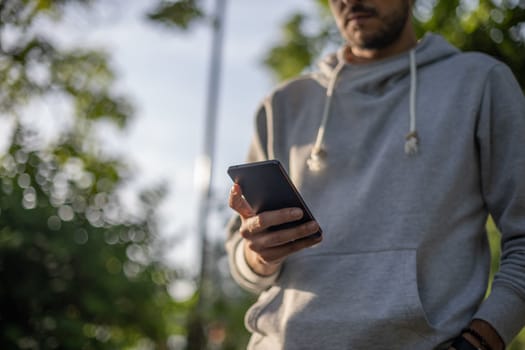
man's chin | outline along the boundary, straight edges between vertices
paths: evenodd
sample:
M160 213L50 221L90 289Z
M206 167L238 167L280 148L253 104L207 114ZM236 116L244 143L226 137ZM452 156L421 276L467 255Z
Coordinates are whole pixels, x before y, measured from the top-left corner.
M376 31L358 31L360 32L355 32L347 37L349 44L353 47L363 50L379 50L384 49L388 47L394 43L400 36L394 38L388 36L382 35Z
M368 34L361 31L357 33L353 33L353 35L349 35L348 38L350 40L348 40L352 47L358 48L361 49L365 49L369 48L370 42L373 37Z

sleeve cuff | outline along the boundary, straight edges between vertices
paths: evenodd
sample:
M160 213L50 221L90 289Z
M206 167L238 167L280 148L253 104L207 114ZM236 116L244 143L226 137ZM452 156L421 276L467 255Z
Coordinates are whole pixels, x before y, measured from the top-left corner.
M521 330L525 320L525 301L512 290L504 285L494 286L488 298L483 303L473 318L481 319L486 321L494 327L505 343L507 347Z
M263 276L258 274L254 272L248 264L245 257L244 250L244 240L241 239L236 248L235 255L235 259L238 270L241 275L248 281L254 284L259 285L269 286L274 283L278 276L279 271L271 275L267 276Z
M237 233L238 237L232 237L233 242L230 242L229 256L230 268L233 277L240 286L250 291L258 293L273 285L277 279L280 271L268 276L263 276L258 274L253 271L246 261L244 253L244 240Z

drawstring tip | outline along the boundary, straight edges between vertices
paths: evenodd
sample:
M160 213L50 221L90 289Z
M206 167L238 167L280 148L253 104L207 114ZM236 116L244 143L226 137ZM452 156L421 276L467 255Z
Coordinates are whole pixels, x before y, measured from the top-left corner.
M327 167L326 166L326 151L323 149L316 149L318 150L313 150L308 160L307 161L307 165L310 170L314 172L317 172L322 170Z
M419 149L418 145L419 139L416 131L414 131L409 133L406 137L405 146L405 154L410 155L414 155L418 153Z

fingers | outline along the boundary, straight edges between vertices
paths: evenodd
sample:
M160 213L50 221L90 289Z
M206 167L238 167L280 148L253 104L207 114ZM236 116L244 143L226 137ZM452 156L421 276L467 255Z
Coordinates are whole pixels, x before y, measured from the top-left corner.
M231 189L229 199L229 206L241 216L241 226L239 229L240 234L246 241L246 249L256 260L263 265L273 265L280 264L287 256L301 250L319 243L323 238L319 235L313 235L319 231L319 226L314 220L294 227L275 231L268 231L269 228L283 224L296 221L303 217L303 211L299 208L286 208L278 210L264 212L257 214L243 196L241 188L238 184L234 184Z
M252 249L256 251L260 251L271 248L280 246L303 239L310 236L320 230L318 225L314 220L294 227L281 230L268 232L267 230L260 233L253 233L241 232L244 238L251 241L253 246Z
M241 235L249 242L251 249L257 252L260 252L267 249L278 247L309 237L319 230L318 224L314 221L310 221L310 222L286 229L275 231L265 231L254 233L240 230Z
M282 224L299 220L303 215L302 209L296 208L286 208L278 210L263 212L255 216L245 219L240 229L241 233L247 235L265 231L272 226L276 226Z
M251 240L246 240L247 248L255 252L258 256L261 262L267 264L277 264L283 261L285 258L294 253L322 242L322 237L317 235L312 235L318 231L318 225L314 222L310 222L296 228L279 231L262 233L257 237Z
M260 258L265 262L274 264L282 262L285 258L294 253L312 246L317 244L321 242L322 238L321 236L312 236L314 237L307 238L292 242L282 246L275 248L266 250L259 253Z
M266 230L270 227L298 220L303 216L302 210L298 208L288 208L272 211L262 212L258 216L246 200L242 195L242 190L238 184L234 184L231 189L229 199L229 205L233 210L237 211L242 218L243 223L240 230L241 232L250 233L258 233Z

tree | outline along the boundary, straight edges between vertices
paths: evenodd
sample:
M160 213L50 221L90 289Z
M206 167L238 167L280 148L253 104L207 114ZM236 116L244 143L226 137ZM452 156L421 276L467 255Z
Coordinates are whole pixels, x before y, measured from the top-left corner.
M59 19L67 5L88 5L90 0L1 0L0 5L0 38L9 40L0 41L0 118L11 120L14 126L8 135L8 148L0 159L0 344L3 349L127 349L149 346L164 349L179 339L172 335L185 334L184 321L189 305L173 302L165 287L178 275L162 265L159 256L155 211L165 189L161 186L144 190L134 214L123 205L118 192L130 175L125 163L97 148L93 134L94 127L101 119L124 127L132 112L131 103L112 91L112 84L115 78L103 53L80 49L66 51L57 47L50 38L38 30L37 23L46 18ZM27 111L26 106L35 100L48 101L57 98L72 109L68 125L56 125L55 135L49 140L21 118Z
M475 4L471 2L458 0L450 1L436 1L430 17L427 12L432 2L419 0L416 15L419 33L430 31L439 33L446 37L450 42L465 51L480 51L492 56L506 63L511 69L525 91L525 3L521 1L513 1L505 0L501 1L481 0Z
M200 5L198 0L189 0L165 1L161 0L156 4L151 12L146 15L151 20L163 24L169 28L178 28L184 30L188 30L191 25L205 18L205 14L201 4Z

